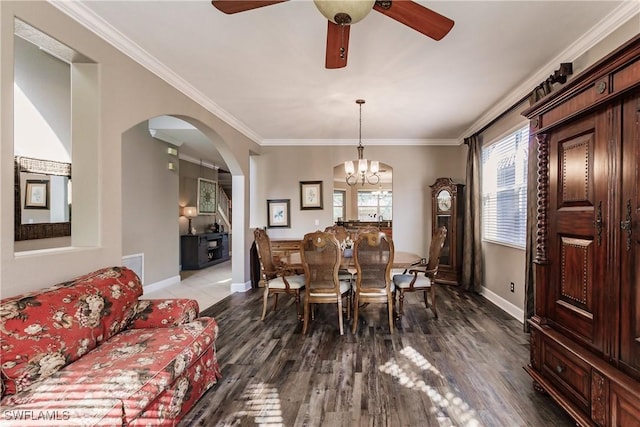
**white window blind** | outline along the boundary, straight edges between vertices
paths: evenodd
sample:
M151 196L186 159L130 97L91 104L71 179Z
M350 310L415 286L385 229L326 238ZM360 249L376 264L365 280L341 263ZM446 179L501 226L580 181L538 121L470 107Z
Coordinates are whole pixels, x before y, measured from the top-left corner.
M482 148L482 228L483 240L524 248L526 244L527 196L527 165L529 128L525 126L506 137Z

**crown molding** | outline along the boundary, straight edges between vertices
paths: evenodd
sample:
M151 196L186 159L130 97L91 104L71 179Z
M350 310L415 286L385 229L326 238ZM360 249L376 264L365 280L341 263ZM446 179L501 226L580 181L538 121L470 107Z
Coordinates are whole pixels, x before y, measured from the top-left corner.
M508 109L530 92L550 75L558 66L562 62L571 62L588 51L618 28L636 16L640 13L640 2L635 0L626 1L605 17L590 30L541 68L498 103L493 106L478 119L458 138L462 143L465 137L473 134L479 130L485 125Z
M193 86L168 67L128 38L82 3L77 1L47 0L55 7L70 17L154 74L250 139L261 146L273 146L330 145L337 146L354 144L354 140L301 139L297 140L275 139L264 139ZM622 25L640 13L640 3L636 0L628 0L623 3L579 39L539 70L487 111L456 139L443 139L367 140L367 145L421 145L425 146L436 145L461 145L465 137L474 133L521 99L550 74L562 62L571 62L594 46Z
M179 154L178 158L185 161L198 165L212 169L217 170L219 170L219 166L217 166L214 164L208 162L201 159L198 159L186 154L180 153Z
M359 141L356 139L266 139L262 141L262 146L351 146L358 145ZM460 145L462 141L455 139L367 139L362 143L367 146L451 146Z
M181 140L179 140L161 130L150 128L149 127L149 132L152 137L156 139L160 140L179 147L185 142Z
M82 3L76 1L48 0L51 4L105 41L160 78L244 135L259 145L262 138L248 127L209 98L152 55L124 35Z

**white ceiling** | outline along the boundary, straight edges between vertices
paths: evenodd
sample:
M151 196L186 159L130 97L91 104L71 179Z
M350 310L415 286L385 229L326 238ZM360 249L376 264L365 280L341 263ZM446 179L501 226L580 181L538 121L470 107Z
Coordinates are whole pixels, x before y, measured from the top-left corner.
M358 98L364 98L362 130L363 145L380 143L425 144L458 144L544 80L563 62L570 62L639 10L638 0L618 1L418 1L423 5L454 20L455 24L450 33L440 41L435 41L375 11L351 28L347 68L327 70L324 66L327 21L310 0L295 0L233 15L226 15L216 9L207 0L197 1L106 1L60 2L55 5L96 32L260 144L329 144L355 144L358 137Z

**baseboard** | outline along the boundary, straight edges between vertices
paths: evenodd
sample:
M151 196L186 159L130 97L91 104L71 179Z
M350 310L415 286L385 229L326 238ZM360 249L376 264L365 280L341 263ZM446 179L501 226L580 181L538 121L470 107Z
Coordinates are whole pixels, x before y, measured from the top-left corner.
M144 286L143 289L144 292L154 292L169 286L175 285L181 281L180 274L172 277Z
M482 287L481 295L494 304L510 315L514 318L522 323L524 322L524 310L520 308L496 294L491 291L486 287Z
M244 283L232 283L230 287L230 292L232 293L241 292L245 292L251 289L251 283L252 282L248 281Z

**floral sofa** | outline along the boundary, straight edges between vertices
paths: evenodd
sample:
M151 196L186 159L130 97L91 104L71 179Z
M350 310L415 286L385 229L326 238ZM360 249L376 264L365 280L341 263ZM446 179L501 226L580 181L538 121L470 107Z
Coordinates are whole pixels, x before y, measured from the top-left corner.
M164 300L141 300L142 287L136 273L124 267L112 267L100 270L46 289L0 300L0 352L2 395L0 402L0 424L21 426L88 425L136 426L141 425L174 425L221 376L215 350L218 327L213 318L197 317L199 311L197 301L184 299Z

